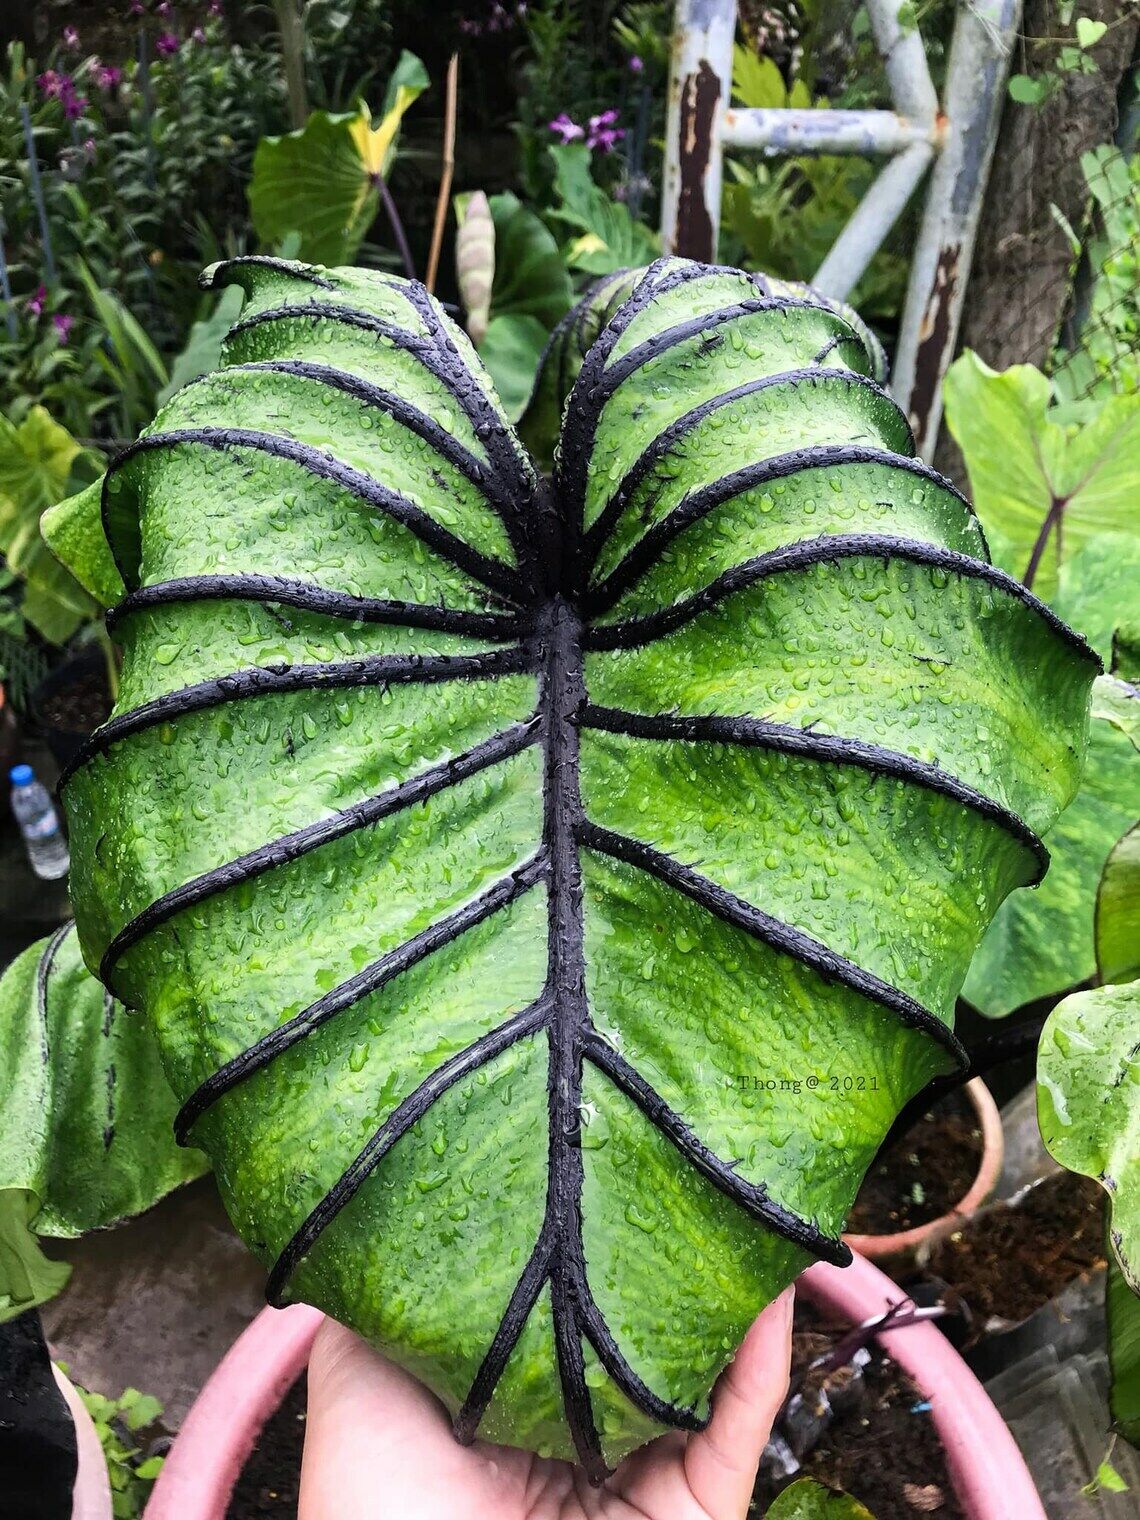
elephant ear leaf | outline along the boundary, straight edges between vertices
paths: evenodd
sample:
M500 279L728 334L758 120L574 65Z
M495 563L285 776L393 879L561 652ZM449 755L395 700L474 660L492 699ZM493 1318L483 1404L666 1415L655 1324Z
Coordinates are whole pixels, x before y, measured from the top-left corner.
M593 281L577 303L556 326L540 358L533 391L519 425L520 436L539 465L549 470L565 404L581 369L585 357L597 336L644 276L645 269L621 269ZM865 348L871 376L878 382L885 381L888 366L885 353L877 337L848 304L831 300L802 283L780 281L768 276L753 276L757 289L773 296L790 296L808 299L836 313L853 329Z
M361 1331L427 1382L453 1410L457 1430L581 1460L594 1477L664 1426L701 1426L713 1380L754 1316L813 1256L845 1261L840 1229L863 1172L902 1103L963 1056L951 1030L954 999L977 941L1005 894L1042 873L1039 838L1078 785L1095 656L1042 605L989 564L974 515L950 485L915 459L907 423L875 381L864 340L840 312L734 271L665 259L638 276L580 357L551 482L538 481L468 341L419 285L372 273L259 259L222 266L249 294L218 373L188 385L108 473L102 515L128 594L112 617L125 658L119 706L64 780L84 952L109 985L153 1019L182 1108L177 1131L214 1156L231 1217L268 1266L271 1300L309 1299Z
M41 1255L35 1236L70 1237L105 1227L144 1210L206 1169L201 1152L177 1148L170 1131L177 1104L163 1075L153 1034L145 1021L114 1000L84 966L72 923L21 954L0 979L0 1107L6 1119L0 1135L0 1320L51 1298L63 1285L70 1269Z

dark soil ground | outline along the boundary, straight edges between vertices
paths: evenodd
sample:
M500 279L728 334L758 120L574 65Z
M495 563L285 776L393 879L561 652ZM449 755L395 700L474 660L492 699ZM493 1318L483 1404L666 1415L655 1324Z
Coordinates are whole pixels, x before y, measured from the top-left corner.
M981 1325L992 1317L1021 1322L1075 1280L1104 1265L1104 1192L1095 1181L1065 1171L1049 1177L1029 1190L1016 1208L989 1208L967 1226L938 1244L926 1265L926 1275L948 1286L964 1300Z
M226 1520L296 1520L302 1449L304 1438L306 1410L306 1380L303 1375L290 1390L280 1408L267 1424L237 1483L227 1511Z
M82 671L80 678L47 695L37 707L36 716L42 725L68 732L90 732L106 720L111 710L111 704L104 675L98 668Z
M913 1381L871 1343L872 1359L862 1372L863 1390L860 1398L846 1400L814 1448L803 1457L801 1474L856 1497L877 1520L915 1520L926 1514L941 1520L963 1520L964 1514L953 1491L944 1455L928 1406ZM846 1327L825 1328L813 1311L805 1306L797 1309L793 1346L793 1388L797 1373L844 1335ZM808 1375L799 1389L810 1403L821 1382L833 1392L851 1377L848 1372ZM761 1517L782 1486L760 1478L752 1514Z
M940 1217L954 1207L966 1193L976 1176L982 1153L982 1137L973 1109L961 1091L955 1091L940 1101L908 1132L886 1146L879 1154L865 1177L847 1223L848 1232L881 1235L908 1230Z

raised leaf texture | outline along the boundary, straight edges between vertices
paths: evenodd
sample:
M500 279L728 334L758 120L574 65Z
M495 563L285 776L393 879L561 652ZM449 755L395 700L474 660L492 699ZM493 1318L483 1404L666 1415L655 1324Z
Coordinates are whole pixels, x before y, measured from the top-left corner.
M1078 785L1095 656L1024 589L987 565L977 521L954 488L913 458L910 434L849 322L826 306L733 271L664 260L642 275L581 358L552 483L541 481L514 437L467 340L419 286L369 273L244 260L227 267L250 295L218 373L186 387L108 474L104 522L130 593L113 618L125 655L120 706L64 783L85 952L113 987L153 1019L182 1108L180 1130L211 1154L233 1221L269 1267L272 1298L316 1301L404 1362L455 1410L458 1430L581 1458L594 1476L665 1425L700 1426L713 1380L756 1313L815 1255L842 1262L841 1225L865 1168L902 1103L961 1055L950 1028L955 996L984 927L1007 892L1041 875L1043 831Z

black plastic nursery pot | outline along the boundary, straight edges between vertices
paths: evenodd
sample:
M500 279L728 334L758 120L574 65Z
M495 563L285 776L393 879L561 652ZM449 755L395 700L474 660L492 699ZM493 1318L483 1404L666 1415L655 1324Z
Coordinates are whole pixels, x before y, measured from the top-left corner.
M1103 1193L1096 1182L1063 1171L1040 1178L1007 1199L992 1202L951 1234L931 1241L918 1253L917 1266L932 1291L961 1305L967 1324L962 1354L978 1376L988 1379L1047 1342L1062 1355L1082 1342L1089 1330L1090 1317L1103 1319L1104 1273Z
M88 647L66 657L33 691L30 707L32 719L61 771L75 758L86 739L110 713L112 703L107 681L106 663L103 651L96 647Z

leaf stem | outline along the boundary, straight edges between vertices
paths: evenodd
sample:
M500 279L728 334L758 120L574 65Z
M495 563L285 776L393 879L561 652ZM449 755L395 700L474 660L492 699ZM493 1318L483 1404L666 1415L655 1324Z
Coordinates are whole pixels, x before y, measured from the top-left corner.
M1043 521L1032 550L1023 580L1025 587L1031 589L1045 551L1051 533L1056 526L1059 549L1063 512L1069 500L1068 496L1054 497Z
M416 280L415 266L412 258L404 227L396 205L384 177L378 174L376 178L376 183L404 268L406 276L409 280Z

